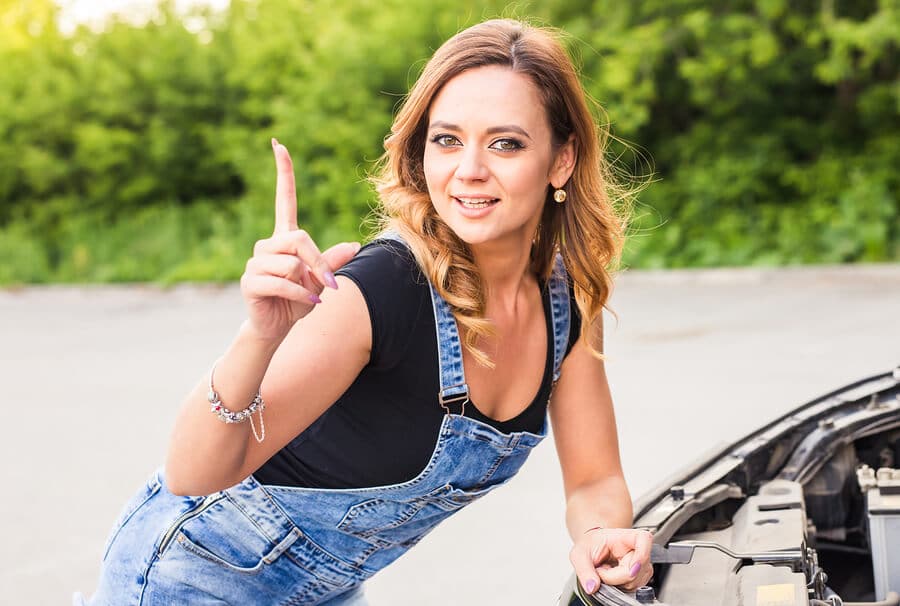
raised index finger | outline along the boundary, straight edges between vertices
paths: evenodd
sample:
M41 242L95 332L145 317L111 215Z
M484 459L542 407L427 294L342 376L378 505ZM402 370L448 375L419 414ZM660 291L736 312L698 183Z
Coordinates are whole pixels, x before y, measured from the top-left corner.
M275 209L275 223L274 234L297 230L297 204L295 180L291 158L286 147L273 138L272 145L275 158L277 171Z

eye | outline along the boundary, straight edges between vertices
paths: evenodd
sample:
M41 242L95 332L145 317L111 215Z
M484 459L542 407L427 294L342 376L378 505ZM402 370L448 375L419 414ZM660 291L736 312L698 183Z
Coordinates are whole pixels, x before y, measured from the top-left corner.
M459 140L455 136L447 134L438 134L431 137L431 142L435 143L442 147L448 147L460 145Z
M525 148L524 144L519 140L512 138L503 138L495 141L491 144L490 148L500 151L515 151Z

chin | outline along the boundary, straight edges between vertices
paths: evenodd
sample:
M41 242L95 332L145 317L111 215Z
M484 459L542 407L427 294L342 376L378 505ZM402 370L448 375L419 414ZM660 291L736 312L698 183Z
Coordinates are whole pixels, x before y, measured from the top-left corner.
M490 241L496 237L494 230L487 225L479 224L454 217L449 218L443 215L440 215L443 221L458 238L468 245L474 245L483 244Z
M456 226L450 225L451 229L459 239L470 247L497 244L501 242L504 238L499 234L489 229L466 227L457 228Z

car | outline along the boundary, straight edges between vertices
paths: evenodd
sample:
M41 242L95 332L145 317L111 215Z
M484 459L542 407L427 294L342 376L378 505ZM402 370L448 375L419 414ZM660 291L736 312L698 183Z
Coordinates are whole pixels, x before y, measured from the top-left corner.
M811 401L677 473L634 502L635 526L653 533L652 563L655 571L651 584L631 593L604 584L594 595L587 595L573 574L564 586L558 606L636 606L640 604L679 606L856 606L861 603L882 606L900 606L900 367L853 383Z

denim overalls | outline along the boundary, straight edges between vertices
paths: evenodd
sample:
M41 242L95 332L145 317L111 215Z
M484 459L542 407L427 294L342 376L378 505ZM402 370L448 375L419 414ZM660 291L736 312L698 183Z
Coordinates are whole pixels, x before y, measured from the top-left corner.
M511 478L546 433L546 421L540 435L524 432L506 434L461 414L468 399L457 324L448 306L432 286L431 292L436 324L441 387L437 403L446 409L432 456L423 471L412 480L394 485L355 489L314 489L262 485L252 476L232 487L204 497L175 496L166 489L161 472L157 472L126 507L106 545L98 590L88 603L76 593L75 604L114 606L187 604L193 605L256 604L278 605L363 603L361 583L404 553L441 521ZM569 299L567 277L558 258L548 286L552 313L553 381L558 379L569 336Z

